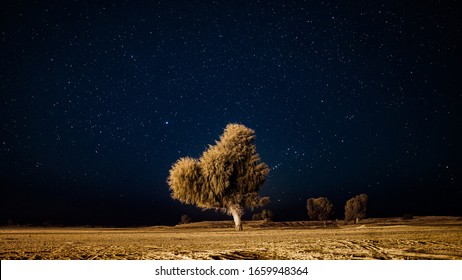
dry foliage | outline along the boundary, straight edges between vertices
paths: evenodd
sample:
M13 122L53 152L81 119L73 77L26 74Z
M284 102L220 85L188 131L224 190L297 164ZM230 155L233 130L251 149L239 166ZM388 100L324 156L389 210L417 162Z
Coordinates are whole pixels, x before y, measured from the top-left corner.
M245 207L256 207L264 205L269 199L259 197L258 192L265 180L269 170L267 165L260 162L260 158L253 143L255 139L255 132L242 124L228 124L220 138L214 145L210 145L198 160L190 157L180 158L172 167L167 181L173 198L187 204L192 204L205 209L219 209L233 216L237 229L242 231L241 218Z

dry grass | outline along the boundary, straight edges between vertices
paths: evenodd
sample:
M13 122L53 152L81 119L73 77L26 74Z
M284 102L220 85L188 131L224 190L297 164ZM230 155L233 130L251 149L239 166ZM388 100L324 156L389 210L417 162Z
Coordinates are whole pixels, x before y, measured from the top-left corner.
M452 217L418 217L412 220L392 219L367 219L360 225L339 225L331 224L325 229L321 223L311 222L245 222L243 232L234 231L232 222L202 222L170 227L153 227L116 229L104 228L49 228L5 227L0 229L0 259L187 259L367 259L462 259L462 218Z

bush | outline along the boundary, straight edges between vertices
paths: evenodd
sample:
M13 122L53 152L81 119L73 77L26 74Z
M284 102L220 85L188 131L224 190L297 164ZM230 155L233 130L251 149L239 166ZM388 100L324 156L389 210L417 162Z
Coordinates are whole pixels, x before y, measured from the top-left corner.
M261 218L266 221L271 221L273 218L273 212L269 209L263 209L261 213Z
M192 220L189 216L185 214L186 215L182 215L181 217L181 221L180 224L188 224L192 222Z
M406 213L403 215L403 219L405 220L409 220L414 219L414 217L412 213Z
M252 220L262 220L261 212L257 213L256 213L252 215Z

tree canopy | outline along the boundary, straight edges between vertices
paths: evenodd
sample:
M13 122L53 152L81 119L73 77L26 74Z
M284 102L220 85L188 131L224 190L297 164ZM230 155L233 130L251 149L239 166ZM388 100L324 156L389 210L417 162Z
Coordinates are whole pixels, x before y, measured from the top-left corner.
M355 220L356 224L360 219L366 218L366 214L368 197L366 194L361 194L354 197L353 197L346 202L345 209L345 219L346 221L350 221Z
M307 209L310 219L314 220L325 221L329 219L332 215L334 210L333 204L326 198L324 197L320 197L318 198L309 198L307 201Z

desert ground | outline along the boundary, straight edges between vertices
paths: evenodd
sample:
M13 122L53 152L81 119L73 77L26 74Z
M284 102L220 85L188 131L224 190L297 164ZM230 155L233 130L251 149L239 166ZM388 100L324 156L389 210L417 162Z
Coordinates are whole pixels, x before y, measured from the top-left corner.
M404 220L400 218L376 219L367 219L358 224L345 225L343 221L331 222L325 228L321 222L272 222L254 221L244 222L244 231L236 232L231 221L200 222L169 227L105 228L82 227L78 228L28 227L17 226L0 228L0 259L131 259L164 259L168 260L183 259L299 259L303 260L320 259L441 259L445 260L462 259L462 217L416 217L410 220Z

